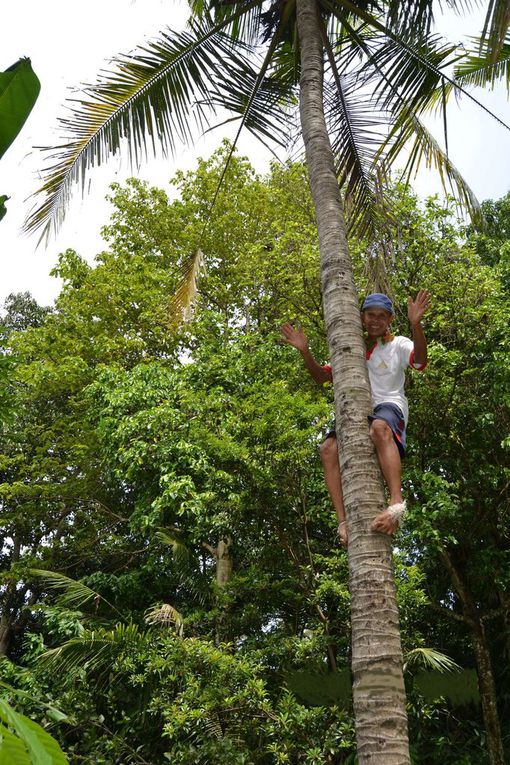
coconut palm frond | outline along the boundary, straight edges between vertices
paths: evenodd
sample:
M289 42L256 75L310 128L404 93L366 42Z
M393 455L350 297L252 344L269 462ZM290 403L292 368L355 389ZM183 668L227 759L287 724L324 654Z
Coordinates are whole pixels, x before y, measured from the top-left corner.
M459 203L468 213L474 225L478 226L482 225L483 221L480 205L474 193L450 159L415 113L403 108L386 143L389 148L384 161L389 168L405 148L409 148L409 156L403 174L406 180L415 175L424 162L426 167L435 169L439 174L445 193L451 193Z
M454 88L456 95L464 95L474 102L477 106L488 114L502 126L510 131L510 126L475 98L459 84L446 74L444 70L441 70L421 52L413 37L409 39L405 36L395 34L392 30L379 21L376 17L356 5L350 0L337 0L334 5L328 0L322 0L329 10L345 23L346 17L351 16L357 17L375 30L382 33L386 38L404 50L422 66L442 78L444 82L451 84ZM394 84L390 82L390 86L395 92L399 92Z
M239 115L240 121L238 131L233 143L234 148L244 126L257 137L262 136L285 147L289 141L287 128L289 109L296 105L295 82L291 75L293 64L289 61L285 62L284 53L291 51L282 42L289 20L290 9L286 9L283 13L276 28L273 32L269 45L262 60L252 66L248 60L244 61L244 66L240 69L225 70L224 75L211 96L211 103L215 106L222 106L234 115ZM279 67L272 71L275 61ZM275 58L279 48L279 57Z
M40 580L46 590L57 593L60 604L65 607L74 608L82 608L87 605L93 605L95 613L97 612L100 606L104 604L110 609L120 615L116 608L98 593L79 581L70 578L58 572L45 570L31 569L30 574Z
M260 34L260 22L262 14L262 7L259 1L248 0L237 2L233 0L216 0L206 3L199 0L191 4L193 15L199 19L209 18L213 23L218 24L226 20L228 22L225 30L235 41L242 41L252 45L258 42ZM242 12L233 15L233 10Z
M430 94L444 82L444 72L458 57L456 45L446 44L438 34L425 36L413 42L413 54L392 40L385 40L380 37L376 44L370 40L365 47L367 54L367 61L362 71L378 103L385 109L392 109L396 103L404 102L418 112L428 105Z
M200 276L205 272L205 260L202 250L197 250L197 252L188 259L183 268L183 276L171 298L170 305L170 321L172 325L182 322L189 322L193 316L193 309L197 299L199 290L199 284Z
M362 82L357 74L341 74L333 49L328 40L325 28L322 26L322 37L328 60L332 80L326 83L324 89L325 114L332 141L332 147L338 172L339 184L344 193L346 211L349 228L362 236L368 233L373 237L379 223L382 201L374 167L375 156L383 138L384 114L374 113L373 102L363 95Z
M188 566L191 561L191 555L189 549L182 540L178 532L160 529L156 534L156 537L165 544L169 545L172 549L173 557L181 569Z
M418 33L429 33L433 19L433 0L390 0L385 7L385 13L388 26L395 31L401 32L411 28Z
M443 653L430 648L422 647L411 650L405 655L404 660L403 671L419 669L424 669L434 670L442 672L456 672L461 670L461 667L452 659Z
M218 24L192 22L187 30L177 33L169 31L161 35L159 40L148 43L130 55L121 55L113 60L113 70L102 73L96 84L85 88L83 97L72 101L69 116L59 120L66 142L52 149L49 159L51 163L43 172L44 182L36 194L45 194L45 199L26 221L25 230L30 232L42 227L44 237L61 222L74 184L80 181L83 189L86 173L93 166L103 163L107 157L119 151L123 140L127 141L129 160L136 165L158 142L164 152L173 151L177 142L190 141L196 129L201 130L208 125L211 83L221 82L225 73L231 70L242 71L248 51L238 42L235 49L231 39L222 31L228 20Z
M425 46L434 52L435 63L431 63L431 73L440 84L429 92L421 77L414 78L419 88L403 90L411 100L411 107L401 96L402 82L397 90L397 83L384 72L384 57L378 59L367 46L366 41L360 38L357 43L363 48L368 60L367 67L371 66L383 82L388 94L386 102L393 112L394 126L379 148L376 157L376 162L382 159L385 167L390 168L401 152L409 147L409 142L413 143L404 173L408 180L417 170L424 159L427 166L436 168L446 191L452 193L462 207L467 211L475 225L482 225L482 218L479 203L471 189L448 157L448 151L444 152L434 138L419 119L417 112L440 106L444 119L445 144L447 145L446 102L454 87L452 81L444 78L437 65L443 65L454 49L438 45L431 44L430 37ZM422 74L427 71L427 65L423 65L423 53L415 59ZM352 30L353 37L356 32Z
M118 624L113 630L100 629L70 640L57 648L51 649L40 655L39 660L64 675L74 676L82 671L95 674L106 679L119 655L123 653L132 653L134 648L140 648L147 645L152 639L149 632L143 632L135 625Z
M454 69L455 82L463 86L488 87L494 88L497 83L502 80L506 83L507 92L510 92L510 34L508 34L504 43L500 47L497 58L493 60L489 49L482 44L481 38L473 38L473 47Z
M227 122L240 121L238 133L232 144L236 145L239 134L244 127L260 140L273 142L284 148L288 145L288 133L287 129L289 110L295 106L294 86L276 76L261 76L261 71L265 75L269 69L271 50L260 68L256 69L245 62L242 72L236 72L231 69L210 95L211 105L215 108L224 108L233 116L221 123L216 124L210 129L214 129Z
M480 52L485 48L487 51L489 63L494 63L499 60L500 53L507 41L508 32L510 25L510 5L508 0L490 0L488 7L483 29L480 39Z
M169 604L165 603L161 605L148 610L145 614L145 621L150 625L158 625L173 629L179 637L183 637L184 633L184 624L182 616L174 607Z
M211 599L212 595L209 584L200 571L197 558L183 540L181 533L176 529L173 528L169 529L161 529L155 534L159 541L171 547L175 568L175 572L179 579L180 584L186 589L197 602L203 605Z
M376 177L373 169L375 156L384 136L381 130L381 114L374 113L372 104L360 94L355 78L348 79L344 76L335 81L335 88L325 88L325 111L332 138L332 147L338 172L339 184L344 193L349 229L354 230L361 236L377 227L379 200L376 185Z

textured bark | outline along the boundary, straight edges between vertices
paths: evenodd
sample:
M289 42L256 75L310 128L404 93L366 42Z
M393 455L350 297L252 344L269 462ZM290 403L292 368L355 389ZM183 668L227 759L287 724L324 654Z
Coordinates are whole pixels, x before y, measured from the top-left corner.
M317 216L324 312L333 375L341 472L349 535L349 560L351 603L353 694L359 765L403 765L409 762L409 753L399 625L389 539L370 531L370 522L385 505L382 484L373 448L368 435L367 414L371 411L370 395L358 301L347 244L344 214L334 166L334 160L324 118L322 87L323 69L323 54L315 0L297 0L297 14L301 56L301 89L300 102L301 120L312 194Z
M216 549L216 578L217 584L222 590L226 586L231 576L233 568L233 563L230 549L232 542L231 538L226 538L220 540Z
M5 656L8 654L10 647L13 632L12 627L8 620L2 616L0 623L0 656Z
M231 577L233 569L233 561L231 551L232 541L231 537L225 537L219 540L217 547L213 547L207 543L203 543L203 547L209 551L214 556L216 563L216 584L221 591L226 587ZM229 609L228 605L220 606L218 615L216 619L216 635L215 639L218 646L223 640L226 624L228 623Z
M487 738L487 748L491 765L505 765L502 737L497 707L497 698L490 654L488 647L483 623L479 620L473 633L473 644L477 665L478 683L482 707L484 726Z
M207 543L202 543L202 546L209 551L216 561L216 583L220 589L224 589L231 576L233 568L233 562L230 549L232 544L232 539L228 536L219 541L217 547L213 547Z

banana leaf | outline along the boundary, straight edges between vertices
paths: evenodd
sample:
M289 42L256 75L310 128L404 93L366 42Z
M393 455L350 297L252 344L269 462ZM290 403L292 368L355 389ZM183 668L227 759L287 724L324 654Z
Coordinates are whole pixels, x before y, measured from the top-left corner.
M0 73L0 158L3 156L22 128L36 101L40 91L40 82L32 68L30 59L22 58L5 71Z

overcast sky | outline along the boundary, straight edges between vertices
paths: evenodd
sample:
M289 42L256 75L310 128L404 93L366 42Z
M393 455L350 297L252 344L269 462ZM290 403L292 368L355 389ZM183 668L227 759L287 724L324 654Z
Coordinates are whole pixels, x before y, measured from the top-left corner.
M64 113L62 106L70 91L81 83L94 81L97 73L113 54L129 52L165 27L181 30L187 17L187 3L183 0L91 0L78 6L66 0L17 0L3 17L0 32L0 70L4 70L22 56L29 56L42 84L41 95L21 134L0 162L0 193L10 196L7 215L0 223L0 306L9 293L29 290L41 304L50 304L58 292L59 282L48 275L59 253L70 246L91 261L102 248L100 229L108 220L109 206L103 199L111 182L124 180L133 174L126 160L114 158L91 174L86 197L75 196L58 238L36 250L37 238L22 235L20 229L32 203L26 200L38 187L37 169L41 166L41 155L31 147L57 143L56 119ZM480 199L501 197L510 189L510 133L499 126L478 108L464 99L458 109L453 102L448 111L450 155ZM175 170L193 168L197 156L209 156L225 136L232 138L235 128L231 126L198 139L193 149L183 147L176 159L158 158L141 167L137 175L168 190L168 181ZM458 41L481 30L480 13L477 19L465 20L450 16L440 21L440 31L451 40ZM271 156L261 145L246 137L240 144L240 150L248 155L258 171L264 171L268 166ZM502 87L497 93L476 93L480 99L510 125L510 107ZM423 172L414 184L420 194L440 192L439 179Z

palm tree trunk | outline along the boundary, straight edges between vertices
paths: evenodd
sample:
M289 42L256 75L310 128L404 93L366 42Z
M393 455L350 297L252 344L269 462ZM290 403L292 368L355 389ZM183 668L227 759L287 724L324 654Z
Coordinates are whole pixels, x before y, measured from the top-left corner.
M349 257L343 208L323 108L323 53L315 0L297 0L297 18L301 54L300 113L312 194L317 216L324 312L333 376L342 481L349 533L349 560L351 603L353 694L359 765L403 765L409 762L409 753L399 625L390 545L387 539L370 531L370 522L384 506L382 484L373 449L368 436L367 415L370 411L370 395L358 301Z

